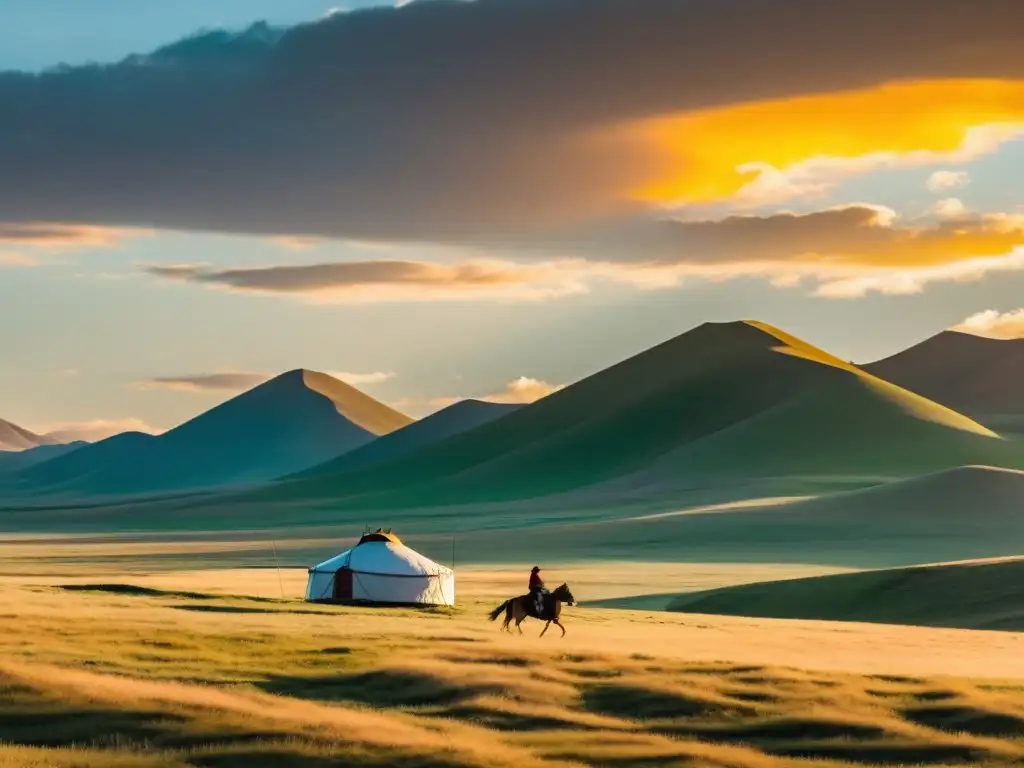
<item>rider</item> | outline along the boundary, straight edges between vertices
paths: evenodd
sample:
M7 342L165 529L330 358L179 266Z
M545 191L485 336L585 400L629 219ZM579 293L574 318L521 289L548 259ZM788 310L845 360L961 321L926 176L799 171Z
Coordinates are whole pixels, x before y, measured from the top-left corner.
M540 567L534 566L531 571L529 582L529 593L534 599L537 615L543 614L543 595L547 593L546 587L540 576Z

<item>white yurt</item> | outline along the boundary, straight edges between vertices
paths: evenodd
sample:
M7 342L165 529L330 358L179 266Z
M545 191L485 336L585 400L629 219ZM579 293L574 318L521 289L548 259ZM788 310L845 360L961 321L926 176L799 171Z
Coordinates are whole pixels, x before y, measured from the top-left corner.
M455 602L455 578L452 570L435 562L404 545L394 533L379 529L372 533L364 534L355 546L344 552L309 568L305 600L319 602L357 602L454 606Z

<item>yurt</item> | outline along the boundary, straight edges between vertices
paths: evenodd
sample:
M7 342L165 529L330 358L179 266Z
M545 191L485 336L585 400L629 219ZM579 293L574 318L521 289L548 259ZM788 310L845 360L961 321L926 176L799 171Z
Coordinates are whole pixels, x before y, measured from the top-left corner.
M309 568L305 600L317 602L361 602L387 604L455 605L455 585L454 572L409 548L392 532L379 529L372 533L364 534L355 546L344 552Z

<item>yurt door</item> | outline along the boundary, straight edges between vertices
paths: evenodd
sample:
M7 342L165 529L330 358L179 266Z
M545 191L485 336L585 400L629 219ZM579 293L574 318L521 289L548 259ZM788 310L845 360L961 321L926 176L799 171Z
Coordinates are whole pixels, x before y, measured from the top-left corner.
M336 572L335 579L335 599L352 599L353 595L352 589L353 585L353 575L351 569L344 567Z

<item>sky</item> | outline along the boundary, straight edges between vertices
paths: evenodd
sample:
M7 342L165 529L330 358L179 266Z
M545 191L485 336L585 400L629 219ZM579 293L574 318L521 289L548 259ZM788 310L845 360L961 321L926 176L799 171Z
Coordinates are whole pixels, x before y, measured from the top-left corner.
M707 321L761 319L856 363L879 359L949 327L1006 338L1024 334L1024 78L1015 35L1024 10L1017 0L988 0L938 11L931 1L798 0L417 0L397 6L281 0L91 0L7 0L0 10L0 417L37 431L94 440L125 428L161 432L278 373L299 367L330 372L410 415L421 416L462 397L528 402Z

